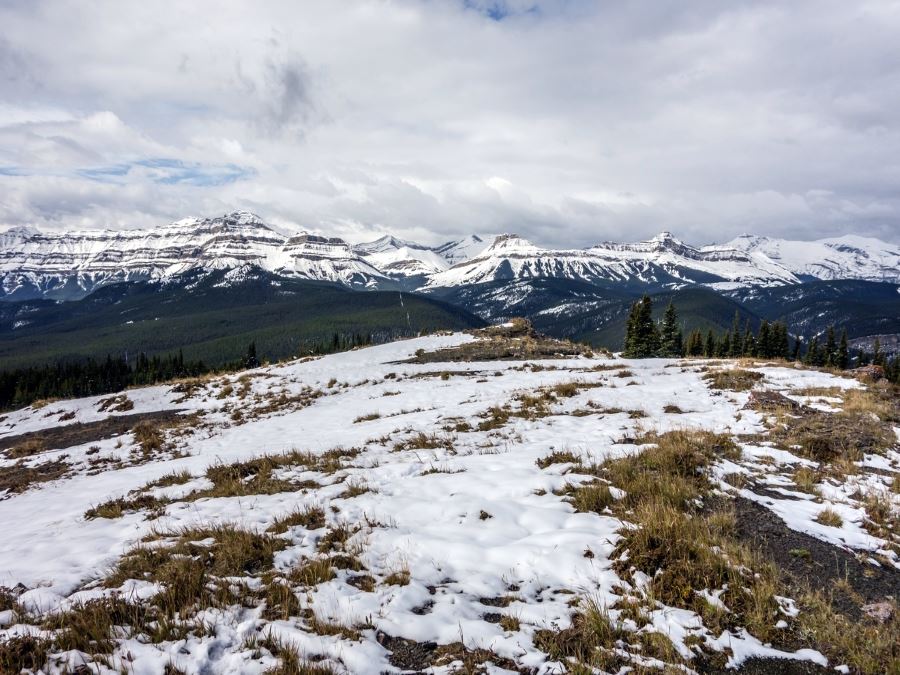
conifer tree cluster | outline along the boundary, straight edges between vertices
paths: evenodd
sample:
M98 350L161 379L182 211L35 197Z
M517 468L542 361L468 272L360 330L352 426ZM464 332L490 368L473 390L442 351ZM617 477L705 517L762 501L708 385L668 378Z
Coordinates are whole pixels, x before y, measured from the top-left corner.
M749 318L741 329L740 315L736 312L730 331L722 335L716 335L710 329L705 336L698 329L689 334L684 352L686 356L702 356L710 358L730 358L749 357L772 358L790 358L790 339L787 327L784 323L763 320L754 335Z
M175 354L149 357L142 352L130 360L125 355L118 357L107 356L105 360L88 359L77 361L61 361L53 364L0 371L0 410L22 407L40 399L57 398L74 398L119 392L130 386L155 384L185 377L194 377L214 371L201 360L187 362L180 351ZM335 333L329 337L306 344L301 353L328 354L374 343L371 333ZM229 371L258 367L261 363L255 341L251 341L241 359L226 363L218 370Z
M709 329L705 335L699 330L693 330L684 341L675 306L670 302L660 323L652 318L652 299L646 295L632 305L627 322L623 356L628 358L669 357L691 356L713 358L731 358L750 357L771 359L776 358L802 362L812 366L845 369L871 363L882 367L888 380L900 384L900 356L889 359L885 354L878 339L874 342L872 355L860 352L852 356L846 329L842 330L839 339L833 326L829 327L823 339L815 336L806 344L799 338L792 339L786 323L763 320L754 334L749 318L741 325L740 313L736 312L730 331L718 335Z
M652 300L645 294L642 299L632 305L627 322L625 344L623 355L629 358L666 357L677 357L683 355L682 332L678 322L676 309L672 303L668 305L660 328L652 318Z

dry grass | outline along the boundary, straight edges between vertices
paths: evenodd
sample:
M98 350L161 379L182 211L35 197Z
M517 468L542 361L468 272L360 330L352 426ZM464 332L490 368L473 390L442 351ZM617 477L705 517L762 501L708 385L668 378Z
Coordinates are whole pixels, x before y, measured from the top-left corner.
M297 566L291 569L288 576L291 581L306 587L313 587L317 585L331 580L336 576L331 562L327 559L309 559L302 562Z
M811 494L818 494L818 489L817 485L821 481L817 471L807 466L800 466L794 472L792 477L793 481L799 490Z
M132 428L132 432L135 442L139 447L140 450L146 457L163 449L164 441L164 435L158 426L150 422L144 421L138 423Z
M709 372L702 377L707 381L709 388L722 390L739 391L745 391L753 388L756 383L763 379L763 374L753 371L737 368L731 369L717 370Z
M852 411L828 412L808 409L797 415L786 412L776 416L775 424L768 434L768 439L796 454L821 462L834 462L840 459L859 462L868 453L881 454L897 442L891 424L877 419L867 412Z
M359 423L376 420L380 418L382 414L375 412L360 416L359 416L354 419L354 423Z
M387 574L384 579L384 584L388 585L405 586L409 584L411 579L410 571L407 567L403 566Z
M828 597L820 591L810 591L798 599L801 611L798 617L801 634L836 663L845 663L855 672L876 674L900 672L900 609L894 599L892 618L882 624L865 616L858 620L851 620L834 610Z
M404 440L396 443L393 448L394 451L423 450L439 449L452 450L454 438L446 435L428 434L422 432L418 432Z
M37 438L33 438L24 441L12 447L5 451L6 455L11 459L18 459L32 456L48 450L47 449L43 440Z
M42 672L47 661L48 655L52 650L52 642L45 638L24 635L16 637L11 637L0 640L0 672L14 674L24 672Z
M132 410L134 407L134 403L124 393L116 396L111 397L99 400L98 412L126 412Z
M0 493L14 494L24 492L33 485L58 479L66 475L71 468L65 460L59 459L38 464L28 465L22 460L13 465L0 467Z
M894 413L894 407L886 400L867 389L850 389L843 391L841 396L842 400L840 407L844 413L855 413L873 415L881 420L887 420L891 419Z
M301 526L309 530L316 530L325 526L326 522L324 509L316 506L307 506L302 509L293 511L285 516L277 518L267 531L276 534L282 534L286 532L291 528Z
M331 667L321 663L312 663L301 657L296 647L270 634L260 641L260 646L265 647L280 661L279 665L267 670L264 675L337 675L337 671Z
M581 461L580 457L569 451L554 451L553 453L537 460L536 461L537 466L542 469L545 469L554 464L564 464L568 463L580 465Z
M409 363L469 362L474 361L513 360L523 360L569 358L580 355L589 356L593 353L591 349L582 345L534 333L528 320L517 318L511 321L509 326L493 326L473 332L479 339L457 346L430 352L419 349Z

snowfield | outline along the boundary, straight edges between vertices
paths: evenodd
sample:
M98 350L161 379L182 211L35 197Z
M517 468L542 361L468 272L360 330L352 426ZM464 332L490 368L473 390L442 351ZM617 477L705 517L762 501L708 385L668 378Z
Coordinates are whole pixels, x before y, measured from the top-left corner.
M144 537L227 523L261 534L288 514L319 507L325 513L323 527L288 526L276 536L285 541L273 558L276 573L321 556L323 535L343 525L352 532L343 549L354 553L373 584L362 589L360 570L336 569L332 578L295 592L301 615L265 619L262 605L202 609L206 632L159 643L124 636L105 665L92 662L90 673L261 673L278 664L275 654L254 644L263 635L339 672L368 673L403 672L391 655L401 640L490 651L497 659L488 672L566 673L564 661L552 658L536 644L536 631L571 627L574 597L610 608L636 584L613 571L614 550L624 523L611 513L577 512L564 493L566 486L592 480L566 463L538 464L552 452L571 453L586 466L643 452L633 440L648 433L697 428L740 438L765 433L767 413L747 407L751 392L712 389L704 378L706 361L627 360L606 356L520 361L401 363L417 354L472 342L471 334L426 337L208 379L191 387L164 385L124 391L132 406L126 410L100 412L104 397L55 402L0 417L0 439L129 415L175 410L188 422L167 432L165 450L139 460L132 432L69 447L52 447L24 459L4 457L0 468L64 461L70 468L63 477L0 496L0 586L15 590L18 605L35 617L48 617L114 592L134 603L161 593L160 584L133 578L112 589L100 583ZM872 566L900 566L893 543L866 530L859 495L882 491L900 508L899 496L888 488L900 460L896 449L859 462L876 470L821 484L817 495L801 491L787 478L796 467L815 464L786 450L741 440L741 460L717 462L713 471L723 493L738 494L766 508L791 529L866 558ZM730 668L754 656L799 659L826 666L828 659L816 650L785 651L763 643L745 631L711 633L694 611L658 605L643 630L665 634L689 666L696 641L727 652ZM337 448L349 452L338 470L286 465L272 475L305 487L263 495L190 497L212 487L207 468L298 450L321 456ZM859 382L821 372L770 365L751 368L765 377L756 387L787 393L814 388L856 389ZM578 392L551 400L550 413L533 419L514 416L491 429L485 415L525 394L575 382ZM90 509L180 471L191 474L182 482L143 490L163 504L159 512L135 511L116 517L85 518ZM0 642L18 635L47 635L46 630L6 609L0 612ZM60 672L86 662L86 654L72 650L58 653L46 672ZM766 491L730 485L726 477L737 473L757 478ZM843 516L840 526L823 525L816 520L826 506ZM327 635L310 627L318 623L360 628ZM821 406L838 406L840 393L817 402ZM460 663L448 662L432 670L451 673ZM247 574L243 583L260 585L259 575Z

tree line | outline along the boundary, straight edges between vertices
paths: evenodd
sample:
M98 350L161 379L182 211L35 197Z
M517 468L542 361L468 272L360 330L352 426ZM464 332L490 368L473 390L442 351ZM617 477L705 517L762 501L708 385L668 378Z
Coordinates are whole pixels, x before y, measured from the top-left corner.
M175 354L149 356L142 352L135 357L107 355L105 359L66 360L44 365L0 371L0 410L19 408L41 399L64 398L75 398L120 392L130 386L156 384L181 378L198 376L216 372L226 372L261 366L255 341L251 341L242 357L213 368L202 360L185 360L181 351ZM372 335L368 333L334 333L329 337L307 343L302 351L306 354L319 355L348 350L373 343Z
M642 299L633 303L627 320L623 356L630 358L666 357L675 358L686 356L713 358L738 358L742 357L775 358L802 362L813 366L846 369L872 363L884 368L886 377L896 384L900 378L900 356L889 360L876 338L872 354L859 350L854 355L851 351L846 330L837 337L834 327L829 327L822 341L817 335L807 342L798 336L792 337L787 325L782 322L762 320L757 331L753 331L749 319L742 325L737 311L730 331L718 334L709 329L705 334L699 330L693 330L685 339L679 323L675 305L671 301L665 311L662 321L658 322L652 318L652 300L646 294Z

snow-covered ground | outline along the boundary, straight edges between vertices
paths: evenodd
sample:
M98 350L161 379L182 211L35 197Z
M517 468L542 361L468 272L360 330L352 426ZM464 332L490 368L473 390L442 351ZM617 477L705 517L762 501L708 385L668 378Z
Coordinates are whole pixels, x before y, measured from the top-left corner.
M265 621L259 608L208 611L213 634L157 645L125 640L115 654L119 660L130 654L129 673L162 673L169 663L188 673L263 672L273 660L254 659L246 640L264 629L310 656L352 673L398 672L376 635L484 649L540 674L563 671L534 644L535 630L569 626L572 595L610 607L628 584L613 571L610 557L623 522L609 514L579 513L555 490L590 477L567 473L566 463L540 468L536 461L555 451L569 451L588 464L641 451L628 440L644 432L699 428L736 435L764 433L763 415L746 407L750 393L712 390L703 379L701 363L656 359L633 361L601 357L523 362L400 364L421 349L430 351L474 340L470 334L425 337L212 379L191 391L166 385L127 391L133 407L120 415L173 409L198 414L188 432L171 439L175 450L148 462L128 462L135 445L131 435L51 450L22 460L28 465L59 459L73 466L70 476L0 498L0 586L26 588L17 601L34 614L53 613L105 592L96 586L122 555L149 533L225 522L262 533L278 518L306 506L324 508L328 525L362 526L353 536L368 573L380 579L398 570L409 573L408 585L380 584L369 592L348 583L349 570L297 596L323 622L366 626L359 639L315 634L303 619ZM855 486L823 485L819 497L798 493L777 470L809 462L782 450L747 443L740 463L716 467L719 474L772 472L774 486L785 488L785 499L742 491L776 513L790 527L846 548L863 551L897 563L886 542L865 531L855 489L888 491L882 475L855 476ZM336 447L360 451L337 473L305 472L321 487L281 493L178 501L208 483L203 474L209 466L299 449L320 454ZM684 655L689 634L732 648L732 666L752 655L804 658L825 664L823 655L807 650L789 656L745 634L710 635L693 612L675 608L654 613L652 629L664 632ZM12 412L0 419L0 437L107 418L98 396ZM196 478L153 493L171 499L158 519L138 511L118 518L85 519L86 510L181 470ZM581 384L577 395L556 400L550 415L532 420L514 417L500 428L477 430L487 411L540 388L574 382ZM766 366L761 386L787 391L810 387L856 388L857 382L814 371ZM289 545L276 555L276 569L288 569L303 557L315 557L322 532L295 526L282 535ZM9 612L0 612L0 639L32 630ZM397 446L421 433L435 437L435 448L397 450ZM827 505L844 516L840 528L818 524L815 518ZM896 472L900 453L866 459L886 473ZM123 590L141 598L160 590L145 582L132 582ZM517 618L515 630L486 618L492 611ZM99 472L89 470L103 457L124 460ZM482 601L512 595L501 611ZM344 495L349 485L369 489L354 496ZM0 468L20 460L1 459Z

